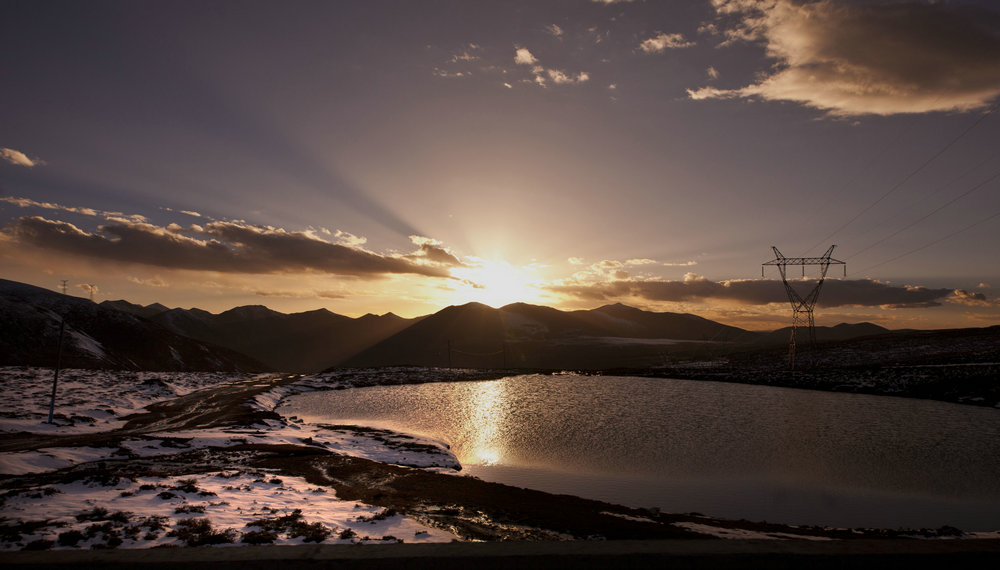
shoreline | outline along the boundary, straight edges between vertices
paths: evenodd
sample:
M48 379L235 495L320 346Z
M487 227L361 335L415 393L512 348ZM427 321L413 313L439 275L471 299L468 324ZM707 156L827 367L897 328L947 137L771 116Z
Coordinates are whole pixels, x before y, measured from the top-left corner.
M56 435L2 434L0 450L9 453L35 453L64 446L105 446L106 456L30 475L11 475L0 477L0 488L5 489L3 512L8 521L30 522L31 505L25 502L29 518L12 519L14 504L35 492L41 501L44 489L68 489L87 481L103 483L123 506L157 490L180 496L158 507L232 521L233 506L221 506L238 498L212 500L177 491L186 485L212 495L226 487L221 479L236 477L261 498L298 493L304 500L306 489L330 489L343 504L365 505L361 516L329 519L359 537L340 542L370 545L399 541L392 528L409 528L407 537L433 538L418 527L440 529L460 540L517 541L667 539L764 538L777 541L924 538L963 537L968 540L999 536L995 533L964 533L948 526L937 529L844 529L787 525L665 513L492 483L455 474L452 454L435 442L415 440L409 436L346 426L310 426L272 411L290 394L358 386L381 380L388 384L412 383L416 376L446 380L486 380L496 372L414 369L384 369L337 373L338 377L289 375L267 378L258 377L205 389L145 406L142 411L123 417L109 431ZM92 523L53 522L58 526L24 527L23 533L4 523L6 535L18 534L18 540L0 542L0 547L57 548L56 537L71 530L103 525L111 533L88 539L95 549L116 533L110 511ZM359 523L377 522L383 539L358 536ZM249 522L242 533L231 527L234 540L261 532ZM271 517L288 517L292 507L281 507ZM279 533L278 544L297 543ZM130 542L121 547L143 548L142 542ZM140 490L147 486L155 490L145 495ZM174 517L175 526L185 517Z

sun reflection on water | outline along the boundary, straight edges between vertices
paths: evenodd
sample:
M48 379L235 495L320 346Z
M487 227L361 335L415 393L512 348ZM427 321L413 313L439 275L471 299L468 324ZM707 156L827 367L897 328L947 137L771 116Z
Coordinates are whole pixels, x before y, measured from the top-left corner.
M509 407L505 384L500 382L483 382L476 385L475 390L469 399L469 424L465 429L471 435L466 456L458 458L462 463L489 466L504 464L504 443L501 439L501 427Z

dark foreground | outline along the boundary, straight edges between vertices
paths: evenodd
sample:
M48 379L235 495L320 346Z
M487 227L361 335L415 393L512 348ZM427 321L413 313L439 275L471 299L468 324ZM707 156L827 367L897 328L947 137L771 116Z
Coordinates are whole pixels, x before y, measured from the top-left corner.
M716 541L693 540L453 543L447 544L401 544L359 547L346 545L286 546L42 552L13 552L5 555L4 567L30 569L54 568L174 568L182 565L189 570L208 568L215 570L272 568L279 566L284 570L307 568L423 569L566 568L650 567L735 569L746 568L871 568L924 567L995 568L1000 564L1000 540L901 540L808 541L738 540Z

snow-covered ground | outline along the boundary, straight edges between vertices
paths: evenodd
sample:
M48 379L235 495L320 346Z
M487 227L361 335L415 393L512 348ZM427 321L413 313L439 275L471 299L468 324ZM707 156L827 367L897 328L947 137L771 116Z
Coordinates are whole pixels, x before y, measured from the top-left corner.
M327 543L452 541L459 537L380 508L337 499L333 491L309 485L300 477L277 476L256 470L251 472L220 472L185 476L96 482L81 481L18 490L0 497L0 550L31 548L152 547L163 545L265 543L294 544L309 540ZM0 475L26 475L50 472L86 463L127 459L166 460L172 455L193 450L253 444L314 446L341 454L395 464L454 472L461 466L444 443L383 430L307 424L295 417L236 427L133 434L124 434L117 447L47 447L36 450L0 453ZM46 423L53 371L30 368L0 368L0 385L7 396L0 404L0 431L68 435L110 431L123 426L122 416L141 411L144 406L229 382L247 380L246 376L209 373L146 373L74 370L61 371L54 426ZM302 377L297 382L262 394L252 406L271 411L289 394L350 385L333 375ZM362 375L354 380L364 382L373 380Z
M299 477L278 476L264 472L223 471L214 473L175 477L145 477L111 483L88 481L59 484L6 496L3 505L3 517L29 522L18 526L1 527L0 549L147 548L168 545L283 544L322 543L447 542L456 539L455 535L420 523L408 517L377 507L337 499L331 490L311 485Z
M247 378L247 374L202 372L143 372L67 369L61 370L57 385L53 424L47 424L54 374L52 369L20 367L2 367L0 371L0 392L5 396L0 405L0 432L20 432L61 434L99 432L119 428L125 423L118 418L138 411L151 404L175 398L203 388L207 388Z

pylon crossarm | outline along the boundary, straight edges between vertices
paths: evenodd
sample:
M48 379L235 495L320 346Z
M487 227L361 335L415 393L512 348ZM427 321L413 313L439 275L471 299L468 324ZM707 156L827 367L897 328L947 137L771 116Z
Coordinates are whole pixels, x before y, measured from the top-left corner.
M767 266L773 265L775 266L796 265L846 265L846 262L828 257L815 257L793 258L788 258L786 257L772 260L761 264Z

